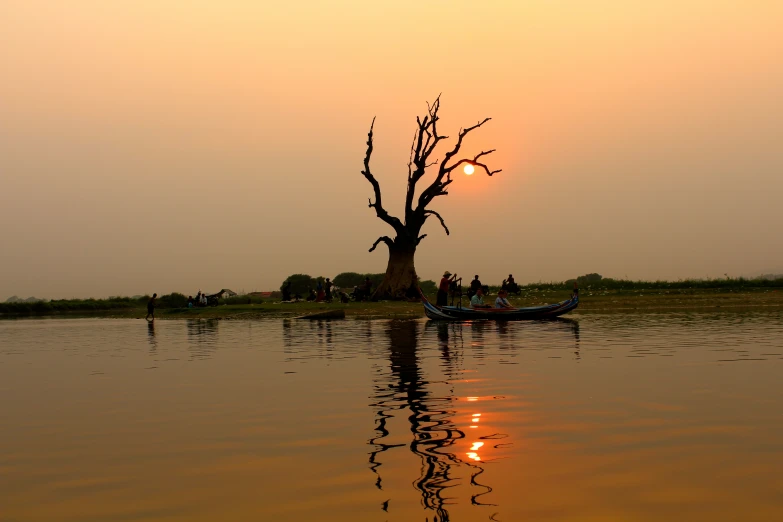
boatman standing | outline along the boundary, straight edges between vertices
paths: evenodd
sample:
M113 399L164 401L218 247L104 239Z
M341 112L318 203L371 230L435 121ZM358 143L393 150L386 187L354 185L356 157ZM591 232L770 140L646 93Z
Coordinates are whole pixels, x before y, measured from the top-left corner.
M456 280L456 274L452 275L449 271L445 271L439 285L436 302L436 306L443 306L447 305L447 301L448 293L450 286L451 282Z

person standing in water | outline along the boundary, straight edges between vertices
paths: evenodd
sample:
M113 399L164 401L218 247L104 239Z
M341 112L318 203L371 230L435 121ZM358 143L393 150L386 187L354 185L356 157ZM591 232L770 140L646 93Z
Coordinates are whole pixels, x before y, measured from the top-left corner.
M148 313L145 319L149 321L150 316L152 316L152 321L154 321L154 312L156 301L157 294L155 292L148 302L147 307Z

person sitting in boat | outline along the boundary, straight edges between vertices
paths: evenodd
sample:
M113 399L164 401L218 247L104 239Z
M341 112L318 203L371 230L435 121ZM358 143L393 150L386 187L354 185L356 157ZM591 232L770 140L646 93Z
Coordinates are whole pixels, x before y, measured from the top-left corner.
M483 286L480 280L478 275L474 275L474 280L471 281L468 293L468 297L472 298L477 292L477 289L482 288Z
M497 297L495 301L495 308L514 308L509 302L507 298L509 293L505 290L500 290Z
M445 271L439 285L437 295L436 306L443 306L447 305L447 301L448 295L452 282L456 280L456 274L452 275L449 271Z
M484 304L483 299L484 292L482 287L479 285L475 294L471 298L471 308L491 308L491 306Z

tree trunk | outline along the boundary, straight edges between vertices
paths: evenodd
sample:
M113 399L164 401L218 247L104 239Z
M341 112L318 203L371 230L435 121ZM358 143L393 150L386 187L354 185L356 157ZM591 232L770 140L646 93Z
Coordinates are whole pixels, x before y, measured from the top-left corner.
M399 237L389 247L389 259L384 279L373 294L373 299L403 299L416 296L418 289L418 280L414 264L414 258L416 246L405 241L398 245Z

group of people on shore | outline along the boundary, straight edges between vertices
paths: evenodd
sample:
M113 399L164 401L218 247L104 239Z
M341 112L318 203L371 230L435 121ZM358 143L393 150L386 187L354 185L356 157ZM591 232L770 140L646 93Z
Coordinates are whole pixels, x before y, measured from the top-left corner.
M443 276L439 284L436 301L436 306L443 306L447 305L448 297L459 294L457 273L452 275L449 271L445 271ZM483 298L488 292L488 286L481 283L479 275L475 275L469 286L467 294L473 308L492 308L493 306L484 303ZM508 279L505 279L496 299L494 304L494 308L513 308L508 299L509 292L511 288L518 289L518 285L515 282L512 274L509 274Z
M208 306L209 302L208 296L199 290L194 300L193 296L188 296L188 305L187 303L188 308L199 307L204 307Z

